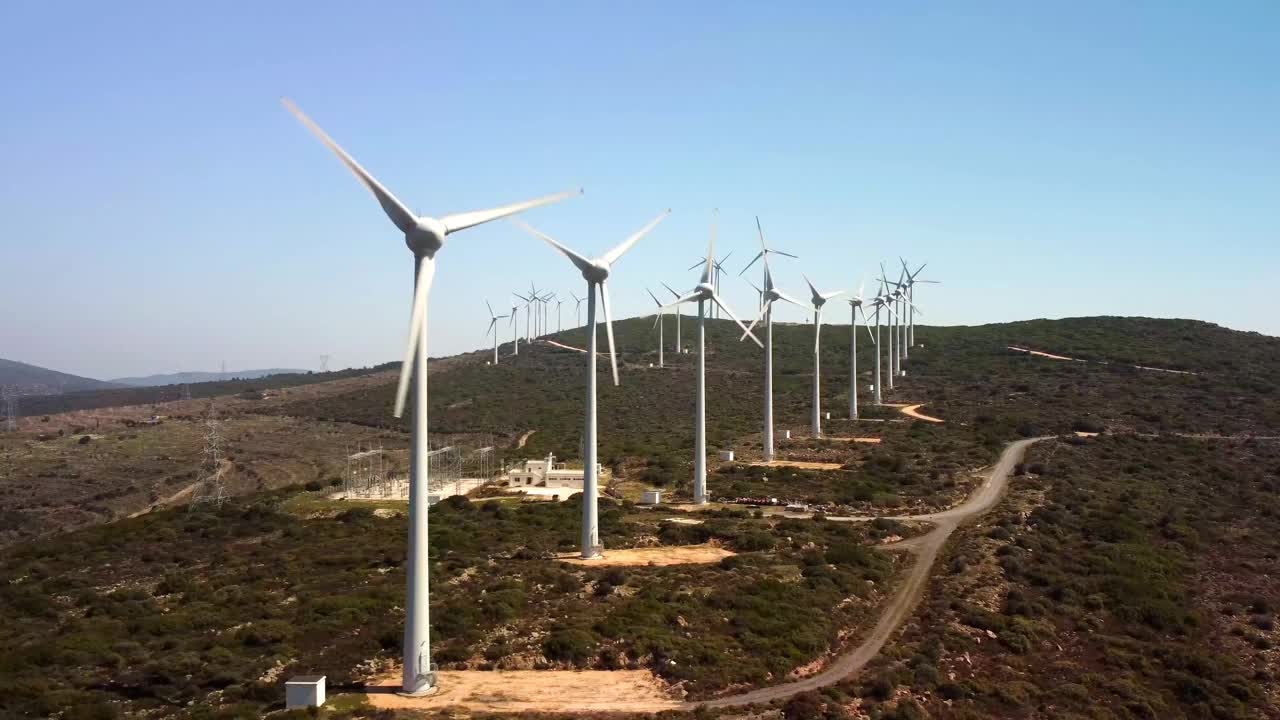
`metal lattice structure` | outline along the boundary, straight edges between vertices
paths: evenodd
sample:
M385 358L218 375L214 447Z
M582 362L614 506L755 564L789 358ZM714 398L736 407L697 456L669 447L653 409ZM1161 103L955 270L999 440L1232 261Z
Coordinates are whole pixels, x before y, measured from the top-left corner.
M227 498L223 478L225 467L222 451L221 423L217 419L211 404L206 417L205 443L197 481L192 494L189 511L193 511L202 506L211 505L216 509L221 507Z
M18 396L16 388L0 388L0 401L3 405L4 419L4 427L7 432L15 432L17 428Z
M427 454L429 484L428 493L442 497L466 493L480 486L490 483L501 473L502 469L496 446L490 444L476 449L467 449L454 444L430 450ZM408 471L397 463L393 452L380 447L361 449L346 455L346 468L343 480L343 496L354 499L406 499L409 495Z

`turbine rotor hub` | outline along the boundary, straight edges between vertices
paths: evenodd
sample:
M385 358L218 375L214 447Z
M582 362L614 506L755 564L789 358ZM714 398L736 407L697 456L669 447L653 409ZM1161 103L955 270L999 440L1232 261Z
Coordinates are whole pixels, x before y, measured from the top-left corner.
M423 217L417 219L415 227L405 234L405 242L409 249L416 255L431 257L443 246L447 230L442 222L434 218Z

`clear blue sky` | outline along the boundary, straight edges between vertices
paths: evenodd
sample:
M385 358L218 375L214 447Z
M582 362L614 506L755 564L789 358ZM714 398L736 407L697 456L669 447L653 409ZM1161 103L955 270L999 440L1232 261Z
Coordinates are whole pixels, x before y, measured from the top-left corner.
M1276 282L1280 259L1280 3L1266 1L1221 3L514 3L107 3L7 2L0 6L0 269L0 356L96 377L227 367L314 366L328 352L334 366L363 365L399 358L409 304L412 258L373 200L277 102L287 94L416 211L428 215L477 208L582 185L586 196L527 214L526 221L586 253L602 252L668 206L674 214L616 266L613 293L619 316L649 311L643 286L693 284L687 267L704 251L712 207L722 208L721 245L736 270L753 250L755 213L774 244L803 258L777 267L780 285L798 295L806 271L823 289L851 288L882 259L927 260L939 280L918 298L930 322L953 324L1106 313L1201 318L1236 328L1280 335ZM530 282L562 292L582 292L580 275L545 246L502 223L454 236L441 253L430 321L433 356L486 345L484 296L498 306ZM755 294L735 276L726 294L745 315Z

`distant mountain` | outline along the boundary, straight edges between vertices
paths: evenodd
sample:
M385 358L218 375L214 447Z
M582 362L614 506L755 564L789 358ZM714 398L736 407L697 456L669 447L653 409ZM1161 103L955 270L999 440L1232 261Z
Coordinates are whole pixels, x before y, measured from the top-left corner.
M188 384L237 379L252 379L281 374L305 374L307 370L280 368L229 371L225 373L213 372L183 372L167 374L161 374L139 377L128 377L115 379L109 382L119 385L134 387L147 387L178 384Z
M107 389L120 387L116 384L79 376L48 369L16 361L0 359L0 387L16 387L21 395L48 395L81 391Z

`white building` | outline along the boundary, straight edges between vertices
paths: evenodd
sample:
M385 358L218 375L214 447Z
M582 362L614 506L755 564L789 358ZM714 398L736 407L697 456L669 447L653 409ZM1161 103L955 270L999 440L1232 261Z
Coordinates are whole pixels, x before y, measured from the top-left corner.
M550 453L544 460L526 460L507 471L500 481L504 486L513 488L522 487L542 487L581 490L583 486L584 469L566 468L563 463L556 463L554 455ZM601 464L597 464L597 476L601 482L606 479L608 475Z

